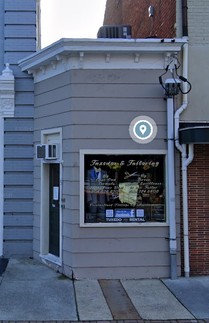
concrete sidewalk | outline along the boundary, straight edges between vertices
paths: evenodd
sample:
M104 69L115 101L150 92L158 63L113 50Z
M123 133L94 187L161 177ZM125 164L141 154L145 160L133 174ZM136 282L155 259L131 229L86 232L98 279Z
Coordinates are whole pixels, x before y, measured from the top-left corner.
M63 276L55 272L49 268L31 259L10 259L8 265L4 274L3 274L0 286L0 320L21 320L25 321L36 320L77 320L77 316L73 282L68 279L63 279Z
M0 320L5 321L88 321L137 320L192 320L194 323L197 320L209 320L209 277L169 280L170 279L160 280L156 279L150 280L124 280L104 281L90 280L72 281L40 263L30 259L10 259L9 263L5 272L0 279Z

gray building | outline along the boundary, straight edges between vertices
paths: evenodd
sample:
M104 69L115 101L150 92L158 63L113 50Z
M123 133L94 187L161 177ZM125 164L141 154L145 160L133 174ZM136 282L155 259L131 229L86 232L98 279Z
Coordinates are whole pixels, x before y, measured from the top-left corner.
M159 40L109 39L81 40L63 39L19 62L23 72L28 71L33 74L35 87L34 138L36 157L34 161L34 256L41 259L70 277L81 278L141 278L166 277L180 275L180 267L179 182L174 183L174 156L168 152L167 134L168 110L164 92L159 83L159 77L167 65L172 65L187 45L185 39L167 39L163 43ZM172 203L177 196L177 203ZM176 197L174 190L175 183L176 189Z

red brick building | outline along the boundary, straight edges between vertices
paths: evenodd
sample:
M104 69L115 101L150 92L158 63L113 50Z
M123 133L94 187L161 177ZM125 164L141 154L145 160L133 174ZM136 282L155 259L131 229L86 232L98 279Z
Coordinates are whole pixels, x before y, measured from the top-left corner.
M176 7L175 0L154 0L150 1L144 0L107 0L106 6L106 10L104 20L104 25L126 24L132 26L132 38L170 38L175 37Z
M190 110L200 108L196 104L195 98L196 94L200 95L201 87L204 88L204 83L208 84L208 81L200 77L201 71L193 71L194 59L198 60L198 53L202 51L202 45L207 46L207 25L209 9L209 4L204 3L204 7L202 1L198 2L193 0L189 2L184 0L177 2L173 0L107 0L106 9L104 20L104 25L132 25L132 38L169 38L187 36L189 33L189 45L194 47L190 49L192 58L189 63L189 74L193 80L193 93L189 102L191 106ZM209 197L209 169L208 165L209 155L209 148L207 144L203 144L197 141L194 144L194 159L188 167L188 201L189 249L190 271L191 275L209 275ZM193 127L198 127L207 126L208 120L207 113L201 112L198 114L191 114L180 121L183 128L188 126L188 122ZM183 273L184 263L183 256L184 252L183 247L183 233L182 235L182 275ZM181 215L181 222L183 228L183 215ZM204 143L207 143L207 139L204 139ZM198 22L200 27L196 27ZM206 94L202 93L202 98ZM179 15L178 9L181 11ZM195 82L198 78L199 82Z
M208 166L209 154L209 149L208 145L195 145L194 158L188 169L188 189L189 193L188 197L189 219L189 226L190 248L190 263L191 275L209 275L209 197L209 170Z

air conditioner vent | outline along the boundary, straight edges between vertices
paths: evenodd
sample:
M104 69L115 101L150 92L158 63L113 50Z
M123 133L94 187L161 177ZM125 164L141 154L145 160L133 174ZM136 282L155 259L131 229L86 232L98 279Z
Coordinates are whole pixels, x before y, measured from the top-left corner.
M57 144L45 144L41 145L37 145L36 148L36 158L39 159L51 160L58 159L59 157L59 145Z
M99 38L131 38L132 35L131 30L131 26L129 25L105 25L101 27L100 28L97 34L98 39Z
M44 159L46 155L46 145L36 145L36 159Z

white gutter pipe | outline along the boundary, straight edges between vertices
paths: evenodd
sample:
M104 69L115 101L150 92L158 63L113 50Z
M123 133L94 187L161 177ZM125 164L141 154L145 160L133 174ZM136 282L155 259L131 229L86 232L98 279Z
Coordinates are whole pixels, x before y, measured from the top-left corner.
M176 111L174 116L175 132L175 144L177 149L182 153L183 151L183 149L179 142L179 121L181 113L187 108L188 104L188 94L183 94L183 101L181 106ZM185 43L183 46L183 75L186 79L188 76L188 43ZM183 92L187 92L187 85L184 81L182 85L183 87Z
M187 169L188 165L192 162L194 155L194 153L193 144L189 144L189 153L187 158L187 147L184 143L184 145L182 145L183 150L182 155L182 182L183 208L183 227L184 247L184 273L185 277L189 277L190 275L190 271L189 250L189 234L188 215L188 196L187 189L188 191L187 184Z
M183 93L183 102L180 108L176 111L174 116L175 132L175 145L177 149L181 152L182 158L182 193L183 215L183 226L184 248L184 271L185 277L189 277L190 273L189 256L189 247L188 212L188 202L187 181L187 169L188 165L192 162L194 155L193 148L193 144L189 144L189 152L187 158L187 149L186 145L181 145L179 142L179 121L181 113L187 108L188 104L188 95ZM183 75L186 79L188 76L188 43L183 44ZM187 92L187 85L184 81L183 86L183 92Z

